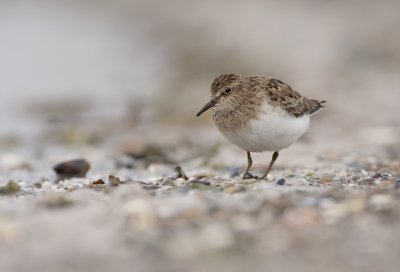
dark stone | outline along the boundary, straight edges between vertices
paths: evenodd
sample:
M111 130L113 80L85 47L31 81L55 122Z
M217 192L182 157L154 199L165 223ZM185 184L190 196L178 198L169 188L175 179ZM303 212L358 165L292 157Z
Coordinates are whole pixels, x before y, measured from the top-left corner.
M211 184L212 183L208 180L202 180L194 179L196 180L192 180L188 183L193 184L201 184L206 186L210 186Z
M82 177L85 177L87 173L90 168L90 164L84 159L75 159L77 160L72 160L60 163L54 166L53 169L61 180L63 178Z
M380 173L376 173L371 177L376 179L381 177L381 174Z
M283 186L285 184L285 180L286 179L282 178L277 181L277 185L279 185Z

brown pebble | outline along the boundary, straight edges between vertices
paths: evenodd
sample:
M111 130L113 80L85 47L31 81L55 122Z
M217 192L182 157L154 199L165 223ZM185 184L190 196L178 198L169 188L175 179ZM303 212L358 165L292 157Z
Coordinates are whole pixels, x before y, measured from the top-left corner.
M101 179L98 180L93 182L94 185L103 185L106 183Z
M60 163L54 166L53 169L57 174L60 179L64 178L81 177L85 177L87 172L90 168L90 164L84 159L75 159L77 160L72 160Z

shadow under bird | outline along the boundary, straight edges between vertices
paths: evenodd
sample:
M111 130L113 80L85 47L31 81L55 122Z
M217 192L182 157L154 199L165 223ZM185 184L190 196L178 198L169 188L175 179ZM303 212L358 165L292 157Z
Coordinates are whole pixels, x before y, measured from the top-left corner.
M279 151L290 146L307 131L310 121L310 116L320 110L325 102L304 97L288 85L277 79L260 76L243 76L231 73L219 75L213 82L211 86L211 100L195 116L199 116L209 109L213 109L213 119L218 129L229 141L247 152L248 165L242 179L258 178L249 173L252 163L251 152L261 152L270 151L274 152L271 160L261 179L266 179L268 174L279 155Z

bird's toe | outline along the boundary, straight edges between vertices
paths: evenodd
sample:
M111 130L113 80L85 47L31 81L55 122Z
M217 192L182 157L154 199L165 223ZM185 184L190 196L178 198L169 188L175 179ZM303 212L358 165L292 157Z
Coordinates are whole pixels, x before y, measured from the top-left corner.
M243 179L258 179L258 177L257 176L253 176L253 175L249 173L245 173L243 176Z

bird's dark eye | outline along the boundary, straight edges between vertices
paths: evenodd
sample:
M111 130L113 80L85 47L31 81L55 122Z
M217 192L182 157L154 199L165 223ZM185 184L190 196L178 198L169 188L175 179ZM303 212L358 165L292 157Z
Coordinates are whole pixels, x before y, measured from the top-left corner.
M232 89L230 88L226 88L224 91L225 94L227 94L231 93Z

